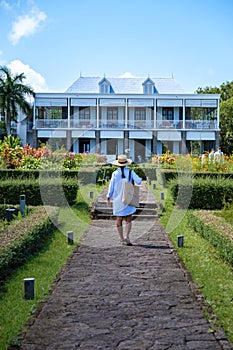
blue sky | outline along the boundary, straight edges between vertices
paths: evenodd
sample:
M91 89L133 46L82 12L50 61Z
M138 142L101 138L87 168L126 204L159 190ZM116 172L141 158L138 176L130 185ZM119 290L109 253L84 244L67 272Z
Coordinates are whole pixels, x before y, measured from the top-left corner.
M233 47L232 43L233 29L233 0L227 0L97 0L0 0L0 66L7 65L14 74L24 72L27 78L24 82L29 84L38 92L56 91L63 92L81 75L86 76L115 77L120 76L127 72L134 76L147 77L174 77L184 88L186 92L194 92L198 87L219 86L224 82L233 80Z

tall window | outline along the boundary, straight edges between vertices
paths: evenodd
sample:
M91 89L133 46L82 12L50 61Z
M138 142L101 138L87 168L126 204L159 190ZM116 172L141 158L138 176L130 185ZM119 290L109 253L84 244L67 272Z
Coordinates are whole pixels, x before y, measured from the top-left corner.
M79 107L79 118L82 120L90 120L90 108L88 107Z
M146 118L145 108L135 108L135 120L142 121L140 120L145 120Z
M173 108L167 107L163 107L162 114L163 120L173 120Z
M118 119L118 109L115 107L108 107L107 110L107 120L110 121L117 121Z

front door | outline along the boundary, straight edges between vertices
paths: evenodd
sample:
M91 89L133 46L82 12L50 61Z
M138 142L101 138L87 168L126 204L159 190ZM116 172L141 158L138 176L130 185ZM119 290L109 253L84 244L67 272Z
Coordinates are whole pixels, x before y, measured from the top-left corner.
M79 152L81 153L85 153L90 152L90 140L88 139L79 139Z
M135 161L139 163L142 162L144 162L146 157L146 153L145 140L138 139L136 140L135 141Z
M107 155L116 155L117 153L117 147L118 139L106 139L107 145Z

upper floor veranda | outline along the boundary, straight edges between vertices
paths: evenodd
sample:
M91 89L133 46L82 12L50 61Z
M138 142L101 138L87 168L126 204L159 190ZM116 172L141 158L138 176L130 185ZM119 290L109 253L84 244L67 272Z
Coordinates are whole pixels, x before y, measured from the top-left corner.
M78 94L56 93L37 93L34 102L34 107L33 128L37 130L44 129L61 129L65 130L86 129L96 129L107 130L111 129L124 130L136 129L153 130L173 129L180 130L203 130L201 129L219 130L219 103L220 95L214 94L175 94L144 95L135 94L127 95L119 94L112 96L97 94Z

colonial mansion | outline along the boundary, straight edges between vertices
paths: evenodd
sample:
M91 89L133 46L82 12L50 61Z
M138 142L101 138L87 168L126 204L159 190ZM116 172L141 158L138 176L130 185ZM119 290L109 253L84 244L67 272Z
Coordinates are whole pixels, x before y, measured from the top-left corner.
M193 94L185 93L180 85L172 78L106 77L85 77L81 76L63 93L36 93L34 101L34 110L31 142L34 146L38 146L40 142L44 143L50 140L56 145L63 145L68 150L79 153L86 152L103 154L108 156L126 153L136 162L150 158L152 154L160 154L167 150L173 153L185 154L191 152L194 143L198 143L201 151L219 147L219 104L220 94Z

